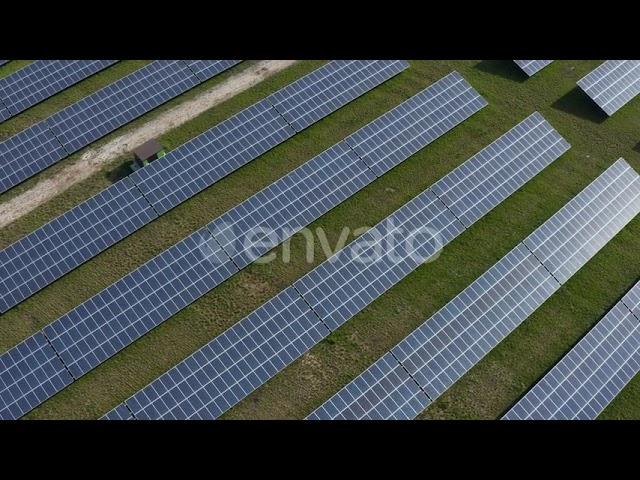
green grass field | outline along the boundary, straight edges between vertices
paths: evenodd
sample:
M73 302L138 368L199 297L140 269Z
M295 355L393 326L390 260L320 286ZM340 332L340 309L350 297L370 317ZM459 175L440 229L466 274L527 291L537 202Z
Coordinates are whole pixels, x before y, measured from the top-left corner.
M3 315L0 321L0 351L6 350L188 234L454 69L459 71L490 103L487 107L313 223L310 228L322 227L333 244L344 226L354 228L378 222L537 109L572 145L571 150L444 249L437 261L422 266L330 336L223 416L230 419L267 418L303 418L468 285L622 155L640 173L640 98L633 101L608 119L576 86L576 81L601 63L597 61L557 61L528 80L511 61L412 61L409 69L252 162L119 243ZM640 219L635 219L546 303L426 411L419 418L497 418L570 349L640 277ZM26 418L97 418L269 299L324 259L318 246L313 265L304 261L304 239L298 234L291 241L292 263L253 264L31 412ZM323 63L302 61L162 137L162 143L171 149ZM125 159L119 158L92 177L0 231L0 249L108 185ZM640 375L609 406L601 418L640 418ZM59 107L52 99L38 106L31 120L22 116L0 125L0 139ZM168 104L174 104L227 77L225 73ZM1 202L37 181L38 177L0 197ZM53 175L69 158L38 176ZM135 62L122 62L117 68L135 68ZM111 72L113 67L87 81ZM75 86L64 95L75 95ZM155 111L138 122L153 118Z

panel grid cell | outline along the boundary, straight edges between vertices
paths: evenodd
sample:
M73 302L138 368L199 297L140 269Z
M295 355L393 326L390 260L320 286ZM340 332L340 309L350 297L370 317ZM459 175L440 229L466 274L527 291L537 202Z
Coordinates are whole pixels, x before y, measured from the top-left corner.
M48 120L44 120L28 128L0 143L0 193L4 192L38 172L66 157L67 153L48 126Z
M433 185L431 189L447 206L465 226L469 226L517 190L570 148L569 144L539 113L535 112L445 177Z
M588 334L584 337L521 399L506 413L503 419L510 420L530 419L535 420L594 420L640 370L640 322L623 303L619 301Z
M581 79L577 83L596 104L610 116L635 97L640 91L640 60L608 60Z
M160 254L44 328L44 332L59 355L76 379L136 340L234 274L238 270L213 239L207 229L203 228Z
M0 311L4 312L136 230L156 218L155 212L136 187L127 179L123 179L26 236L0 251Z
M307 162L282 178L219 217L209 224L209 228L218 242L232 258L238 267L242 268L270 250L374 180L375 176L371 171L345 143L340 142Z
M523 242L556 278L563 283L569 278L640 211L640 177L623 159L619 159L579 194L523 241Z
M71 383L73 379L60 360L44 335L40 331L0 356L0 419L17 419Z
M513 60L530 78L532 76L553 62L553 60Z
M306 420L381 420L385 419L402 420L408 420L414 418L430 404L430 400L390 352L383 356L353 381L338 392L308 416Z
M251 106L176 149L142 169L133 173L131 177L159 213L162 214L294 135L295 133L269 103L264 100Z
M117 62L116 60L37 60L12 74L0 79L0 98L12 115L16 115L34 105L79 82Z
M285 117L290 125L298 132L358 97L367 91L389 79L409 67L408 62L399 60L335 60L320 68L269 96L267 100Z
M472 115L488 104L485 99L478 94L458 72L453 72L412 97L391 111L349 136L346 141L373 170L376 175L380 176Z
M125 402L137 419L214 419L269 379L330 333L291 286L150 384Z

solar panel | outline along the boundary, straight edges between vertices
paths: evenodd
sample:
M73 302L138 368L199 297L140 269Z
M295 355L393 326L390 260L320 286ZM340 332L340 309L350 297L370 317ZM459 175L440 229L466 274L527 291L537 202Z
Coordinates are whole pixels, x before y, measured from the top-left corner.
M556 278L563 283L569 278L588 260L596 253L640 211L640 177L623 159L619 159L584 190L529 236L523 242Z
M129 399L125 403L137 419L212 419L217 417L329 334L327 329L293 288L289 287L261 307L167 372Z
M399 60L335 60L305 76L271 95L267 99L285 118L294 129L299 132L318 120L326 116L378 85L398 74L409 66L408 62Z
M4 249L0 251L0 312L4 312L18 303L99 253L157 217L152 208L132 182L125 178L46 224Z
M186 63L196 76L203 82L213 77L237 64L241 62L241 60L187 60Z
M162 214L294 135L295 133L277 112L267 101L263 100L249 107L188 142L130 176L158 212Z
M12 115L16 115L21 112L117 62L116 60L37 60L12 74L0 79L0 98Z
M608 60L581 79L577 83L594 102L610 116L636 96L640 91L640 60Z
M305 226L337 205L375 179L374 174L344 142L340 142L312 159L216 219L209 224L209 228L218 242L232 258L237 267L242 268L261 256Z
M0 122L6 120L12 116L11 112L2 104L0 103ZM1 98L0 101L1 102Z
M584 337L521 399L504 415L503 419L510 420L530 419L535 420L594 420L640 370L640 322L623 303L619 301L588 334Z
M0 66L4 65L10 61L11 60L0 60Z
M135 418L131 412L125 404L121 404L103 416L101 419L108 420L134 420Z
M465 226L469 226L517 190L570 148L569 143L557 133L541 114L535 112L452 172L434 184L431 189L447 206Z
M553 62L553 60L513 60L529 77L532 76Z
M453 72L409 99L398 107L377 119L347 138L346 141L373 170L379 177L396 165L457 125L485 106L487 102L474 90L458 72Z
M38 172L67 156L66 152L49 128L47 119L34 125L9 138L0 144L0 193L4 192Z
M73 379L60 360L42 333L38 332L4 354L0 355L0 419L17 419L72 382Z
M70 154L80 149L147 112L186 91L201 82L182 61L168 60L157 60L58 112L50 117L51 128L66 150Z
M426 190L408 203L297 281L293 284L320 317L333 331L421 264L439 251L441 247L462 232L464 228L438 198L431 191ZM397 240L411 236L409 241Z
M430 404L430 400L390 352L383 356L364 372L308 416L307 420L380 420L384 419L407 420L414 418Z
M395 347L391 351L432 400L436 399L518 326L559 288L560 284L549 274L524 245L520 244Z
M230 260L213 239L207 229L203 228L174 245L44 328L44 332L58 354L75 378L80 377L188 305L238 271Z
M559 288L560 284L531 252L524 243L521 243L412 333L392 349L391 353L432 401L436 399L509 334ZM574 203L595 198L593 185L605 186L610 183L612 172L620 171L620 162L616 163L566 205L561 212ZM619 176L616 181L618 190L638 180L636 173L634 178ZM609 212L591 210L591 216L606 218ZM607 240L613 237L618 231L607 230ZM568 221L575 223L585 222L584 218L575 218ZM628 203L640 203L637 198L627 198ZM533 233L545 229L546 222ZM591 257L582 257L583 264ZM562 231L563 225L558 225L558 232ZM351 402L360 401L357 395ZM393 391L393 383L386 390ZM363 382L358 377L353 383ZM324 404L334 401L337 395ZM400 385L396 379L395 387Z
M336 328L351 315L404 276L404 271L413 269L412 264L418 265L425 257L430 255L439 248L440 244L434 237L434 231L440 231L442 243L446 243L464 228L433 193L427 190L372 229L381 233L377 235L371 230L325 262L292 287L301 292L307 304L324 319L323 323L331 329ZM406 234L408 225L414 227L423 227L423 232L414 235L417 247L396 249L383 257L383 261L367 262L367 248L382 244L382 240L389 242L394 234ZM354 280L373 281L374 296L369 292L358 292L354 295ZM345 276L332 275L327 282L314 272L321 272L321 268L332 272L342 270ZM338 300L335 309L331 304L334 299L329 291L332 287L336 289ZM388 266L390 267L384 280L376 276ZM277 340L271 340L268 347L277 349ZM320 294L308 293L315 287L319 287ZM372 262L376 269L367 271ZM351 262L350 255L360 260ZM317 275L313 280L307 280L310 275ZM137 411L128 404L138 419ZM156 394L149 394L151 398L158 398ZM393 253L398 254L400 259L394 258ZM330 299L325 301L321 296ZM425 238L419 238L424 233ZM306 286L300 283L306 281ZM244 338L241 334L240 341Z
M640 283L637 283L621 300L634 314L640 320Z

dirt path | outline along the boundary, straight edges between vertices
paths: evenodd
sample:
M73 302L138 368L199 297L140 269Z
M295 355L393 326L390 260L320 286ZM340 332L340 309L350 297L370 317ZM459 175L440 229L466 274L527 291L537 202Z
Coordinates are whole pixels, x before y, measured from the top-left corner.
M157 137L175 128L211 108L259 83L263 80L295 63L295 60L265 60L257 63L188 101L182 103L162 113L151 121L112 140L99 148L90 148L77 159L51 178L44 179L25 192L0 205L0 229L28 213L79 182L89 177L101 169L104 164L124 154L153 137Z

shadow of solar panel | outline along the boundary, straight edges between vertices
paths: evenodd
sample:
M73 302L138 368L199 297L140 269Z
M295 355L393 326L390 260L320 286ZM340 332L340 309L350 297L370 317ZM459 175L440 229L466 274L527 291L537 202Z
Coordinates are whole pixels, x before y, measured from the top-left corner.
M633 313L640 321L640 282L637 282L630 290L621 300Z
M416 268L437 253L442 247L464 230L463 226L431 191L426 190L293 284L332 331L337 328Z
M238 267L242 268L267 252L371 182L375 179L373 173L345 143L340 142L312 159L216 219L209 224L209 228L218 242L232 258Z
M430 400L390 352L383 356L360 375L308 416L306 420L382 420L386 419L403 420L413 419L430 404Z
M135 420L135 418L131 412L125 404L121 404L106 414L100 419L104 420Z
M532 76L553 62L553 60L513 60L529 77Z
M64 149L48 127L48 121L45 120L34 125L9 138L0 144L0 194L41 170L55 163L67 155Z
M379 177L383 174L484 107L487 103L466 81L458 72L453 72L409 99L389 112L375 120L348 137L346 141L371 168Z
M4 312L107 248L157 217L152 208L132 182L125 178L7 247L0 251L0 311Z
M318 120L326 116L409 67L408 62L399 60L335 60L276 92L267 98L295 130L299 132Z
M623 159L619 159L601 175L553 216L526 238L523 242L556 278L562 283L569 279L580 267L594 255L640 211L640 177Z
M142 169L135 172L130 177L138 186L160 215L164 213L275 146L296 134L267 101L263 100L247 108Z
M432 186L431 190L439 197L464 225L468 227L512 194L570 148L570 146L539 113L535 112Z
M492 349L518 326L560 287L559 283L549 274L524 245L520 244L510 252L412 333L391 350L395 356L433 401L477 363Z
M59 359L43 334L38 332L0 356L0 419L17 419L48 398L71 383L73 379Z
M295 290L290 287L282 292L153 382L125 402L137 419L215 419L330 333Z
M213 239L207 229L203 228L173 246L44 328L44 333L76 379L80 377L197 299L235 273L237 269Z
M15 115L77 83L117 62L116 60L37 60L12 74L0 79L0 99L10 111L11 115Z
M637 373L640 369L640 323L623 303L620 302L610 310L608 314L519 401L505 415L502 419L513 420L523 419L544 420L595 419Z
M610 116L636 96L640 91L640 60L608 60L581 79L577 83L594 102Z
M200 81L182 61L158 60L92 94L49 117L49 123L53 132L64 146L66 151L71 154L105 135L197 85Z
M213 77L237 64L241 62L241 60L187 60L185 61L188 66L198 78L199 80L203 82Z

